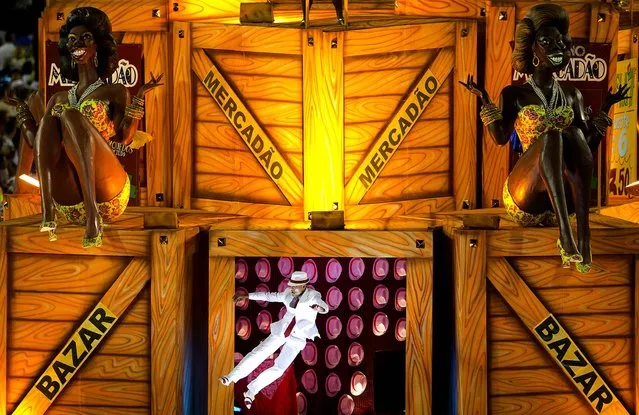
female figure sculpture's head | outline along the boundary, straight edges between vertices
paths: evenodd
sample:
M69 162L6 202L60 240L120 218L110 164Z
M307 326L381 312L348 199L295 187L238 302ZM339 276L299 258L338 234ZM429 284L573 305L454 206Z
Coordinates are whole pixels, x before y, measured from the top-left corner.
M61 74L69 80L78 81L78 66L83 65L92 65L97 68L97 73L100 78L104 78L110 76L116 68L117 62L117 46L112 34L110 21L107 15L100 10L92 7L81 7L71 11L67 18L66 23L61 27L59 46L61 61Z
M514 69L521 73L532 74L537 67L548 69L554 72L559 72L569 63L572 40L568 34L569 22L568 12L560 6L550 3L544 3L531 8L527 16L517 24L515 36L515 46L512 57L512 62Z

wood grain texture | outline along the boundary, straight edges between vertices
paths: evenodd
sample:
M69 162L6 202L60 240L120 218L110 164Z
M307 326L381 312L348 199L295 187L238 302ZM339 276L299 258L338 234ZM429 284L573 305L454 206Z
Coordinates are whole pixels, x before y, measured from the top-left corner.
M134 258L105 294L100 301L104 305L115 314L119 316L123 313L142 290L151 277L150 265L148 259L138 258Z
M476 182L477 156L476 152L478 131L476 127L477 121L477 98L471 94L460 83L454 82L453 133L454 139L453 144L454 163L452 171L453 181L453 194L455 198L455 206L457 210L462 209L464 202L469 202L471 207L477 207ZM456 46L455 61L453 79L458 80L466 79L469 74L477 78L477 33L478 27L476 22L461 22L456 24Z
M435 23L431 24L382 28L357 31L348 31L345 36L344 57L391 53L395 53L403 51L412 51L422 49L433 49L453 46L455 42L454 25L447 23Z
M509 42L514 40L515 19L499 20L499 13L503 11L509 16L515 16L515 7L497 6L489 5L486 10L486 37L485 88L487 92L494 101L498 101L502 89L506 86L511 84L512 68L509 63L512 53ZM484 127L482 149L482 207L492 207L492 200L498 200L501 207L503 186L509 171L509 150L507 145L497 146L485 127Z
M439 197L426 199L391 202L375 204L366 204L346 207L345 217L349 220L372 219L379 219L392 217L398 215L416 215L448 210L452 210L455 201L452 197Z
M489 373L490 394L494 396L533 393L558 393L573 392L575 388L568 378L559 371L554 368L540 368L534 369L491 370ZM631 377L631 365L619 364L621 365L599 365L598 369L603 376L609 381L609 385L615 390L626 390L630 389L632 384ZM592 408L590 413L596 413Z
M483 1L465 0L447 0L432 2L426 2L418 0L398 0L397 4L399 14L424 16L431 17L469 18L480 18L480 8L484 6Z
M147 256L149 252L148 239L145 231L135 230L136 231L111 229L106 225L104 231L103 247L88 250L81 247L81 242L85 230L81 227L62 226L57 228L58 240L54 243L49 242L47 233L39 232L38 226L9 226L8 233L7 251L11 253L83 255L118 256Z
M235 129L227 121L221 122L210 122L200 121L195 123L194 141L194 145L200 147L207 147L228 149L233 150L246 149L245 145ZM303 148L301 127L285 127L269 126L268 131L276 145L283 151L283 156L289 160L302 154ZM301 163L299 166L301 172ZM294 159L291 163L295 163Z
M213 199L251 203L272 204L277 205L288 206L287 200L275 186L270 178L264 178L240 176L231 176L223 174L195 174L193 195L197 198Z
M72 405L78 407L82 407L87 405L110 406L117 402L118 406L131 407L145 407L149 405L150 395L149 384L144 382L88 380L75 383L74 381L65 388L65 393L61 394L55 402L64 405ZM22 394L31 384L32 380L28 378L10 378L7 386L9 390L8 399L10 403L14 403L18 402Z
M228 80L242 96L248 102L254 99L262 99L280 102L285 102L302 103L302 79L297 77L292 77L285 73L280 76L280 70L269 75L260 75L240 73L227 73ZM198 83L196 89L197 96L206 96L210 97L210 93L205 89L203 85ZM214 56L217 58L217 52Z
M556 247L557 233L556 229L518 229L492 231L488 232L488 256L519 256L523 257L536 256L543 256L556 257L559 265L560 261ZM593 255L635 254L639 242L639 232L635 229L591 229L591 242Z
M219 378L229 373L233 367L235 312L235 308L232 299L235 289L234 277L235 271L235 260L231 257L219 257L211 256L209 262L208 344L208 415L214 415L227 413L233 408L233 389L220 385Z
M185 352L185 320L187 304L185 304L186 288L185 239L185 230L171 232L161 231L153 232L151 244L152 278L151 292L151 394L154 398L151 403L151 409L153 414L183 414L183 404L184 384L183 380ZM166 237L166 243L161 240Z
M94 355L81 369L76 376L76 380L128 380L133 381L148 382L150 378L150 362L148 357L108 355L99 352ZM41 372L49 361L51 357L50 352L19 350L10 350L8 354L8 365L10 369L9 376L23 378L36 378Z
M351 98L375 97L381 95L404 95L414 83L426 65L419 68L399 68L384 70L350 73L344 75L344 95ZM388 82L391 78L393 82Z
M191 51L191 23L179 22L173 22L171 26L172 57L171 55L172 69L171 96L172 104L171 143L172 165L172 182L173 207L190 208L193 173L192 147L193 137L192 80L190 55Z
M372 231L368 232L330 231L229 231L218 230L210 232L210 256L300 256L317 257L321 256L334 257L399 257L408 258L412 257L427 258L432 258L432 233L427 231L421 232L384 232ZM225 238L227 244L222 247L218 246L218 238ZM416 248L416 240L423 241L424 248Z
M554 361L532 340L530 341L492 342L489 349L489 369L510 369L554 367ZM579 347L589 356L599 364L630 364L634 361L633 348L633 340L625 338L595 339L579 339Z
M569 29L569 35L574 38L588 38L589 36L591 23L591 6L597 2L581 1L563 1L561 5L568 13L570 22ZM516 1L516 21L518 22L524 18L532 7L539 2L524 1L524 2Z
M214 55L216 63L222 72L229 75L264 76L270 77L274 74L300 79L300 86L302 77L302 58L300 49L299 56L255 53L245 53L223 50L216 50Z
M128 265L131 259L126 257L55 255L12 254L9 258L9 266L11 270L11 289L17 291L74 293L97 294L101 295L108 290L115 280L124 270Z
M618 55L629 54L631 50L632 38L632 29L628 28L624 29L618 31L617 35Z
M245 103L254 113L257 121L266 128L271 126L282 127L290 126L301 128L303 123L302 105L298 103L283 103L275 101L260 99ZM219 105L213 100L209 93L209 97L197 96L195 100L195 119L198 121L223 122L227 120L225 114L219 109Z
M631 314L609 314L607 315L573 316L565 315L557 317L566 330L573 336L579 339L583 338L616 337L628 337L632 336L633 330L633 324ZM489 338L493 341L510 341L533 340L534 338L530 332L520 323L518 319L512 316L496 316L494 317L489 317Z
M147 206L171 206L171 170L172 166L171 153L169 102L169 88L165 86L157 88L145 95L145 110L146 132L153 136L153 140L147 144L146 153ZM145 61L145 82L149 81L151 73L155 75L162 74L168 74L169 70L168 41L168 33L145 33L143 46ZM157 202L155 195L159 193L164 193L163 202ZM183 92L188 94L190 89Z
M451 128L449 119L429 120L425 119L416 121L411 131L402 143L400 149L415 149L427 147L441 147L450 145L451 137ZM345 126L345 149L346 153L363 153L369 149L374 138L383 128L383 122L372 122L368 123L349 124Z
M406 70L410 69L421 70L430 63L437 53L436 49L430 50L402 51L394 53L390 52L380 55L365 55L345 58L344 69L345 75L351 75L358 73L374 72L388 70L395 70L399 68Z
M64 342L73 332L77 324L69 322L26 321L14 320L10 322L8 331L10 342L9 346L11 349L19 347L24 350L57 352ZM148 327L141 325L118 325L113 328L108 336L101 345L101 352L106 354L140 356L149 356L150 343Z
M296 206L275 205L255 203L248 203L237 201L223 201L197 198L192 199L192 208L197 209L201 209L210 212L234 214L259 218L264 218L284 220L304 220L303 215L303 206Z
M303 43L304 137L303 141L304 161L304 208L305 216L312 211L331 211L336 202L339 208L344 206L344 188L345 184L343 171L344 161L344 97L345 93L343 56L344 50L344 33L326 33L320 30L306 32L315 39L313 46L309 46L307 42ZM332 46L336 40L336 47Z
M369 98L352 98L346 97L345 102L345 123L350 124L376 122L388 122L390 116L404 97L399 95L390 95L386 96L380 96L373 99ZM431 99L430 103L421 116L421 120L449 119L450 113L450 95L442 93L437 95Z
M100 299L100 294L45 293L14 291L9 306L9 312L12 319L51 321L78 321L97 304ZM146 324L149 320L149 298L136 300L133 304L122 321L137 324Z
M398 176L379 178L362 199L362 204L387 202L394 200L402 200L423 199L437 197L447 196L451 195L451 183L449 171L444 173L422 174L418 174L407 176Z
M432 323L433 269L433 260L412 258L407 261L407 282L406 286L407 306L406 312L407 320L406 351L406 413L431 415L433 377L432 379Z
M286 28L230 26L200 23L192 23L192 48L218 49L241 52L254 52L274 54L301 55L302 31L292 31Z
M454 234L454 267L455 279L454 285L456 306L455 315L457 366L457 409L459 415L488 415L487 398L488 394L487 375L487 349L486 326L487 322L486 309L486 231L459 231ZM474 239L475 247L469 246Z
M3 211L3 220L5 221L42 213L40 194L7 194L3 196L7 204ZM21 181L20 179L16 183Z
M46 28L49 32L57 33L65 22L67 17L72 10L78 7L89 6L95 7L103 11L108 15L112 25L113 32L127 32L131 31L144 32L163 31L167 29L167 2L159 0L141 0L136 2L134 6L130 3L105 0L71 0L55 1L47 7L44 12L44 17L46 20ZM153 17L153 9L158 9L161 17ZM56 18L58 13L63 13L65 20L59 20Z
M614 206L608 206L600 209L599 214L603 216L613 217L625 220L631 222L635 223L639 223L639 202L633 202L625 204Z
M499 396L491 398L491 414L498 415L524 415L535 414L554 415L577 414L592 414L592 409L579 395L572 393L559 393L547 394L540 394L503 396ZM617 391L617 396L625 402L629 402L630 396L630 390Z
M7 248L7 227L0 227L0 413L6 413L7 407L7 355L7 349L9 340L8 319L8 304L9 300L8 291L9 270Z
M606 286L628 285L632 284L631 272L632 268L631 256L610 255L612 256L597 256L593 263L591 271L587 274L578 273L573 270L557 266L557 260L553 257L528 258L514 257L509 259L510 264L531 288L564 288Z
M116 407L84 406L78 407L66 405L54 405L47 411L47 415L122 415L124 412L127 415L148 415L149 411L148 407Z

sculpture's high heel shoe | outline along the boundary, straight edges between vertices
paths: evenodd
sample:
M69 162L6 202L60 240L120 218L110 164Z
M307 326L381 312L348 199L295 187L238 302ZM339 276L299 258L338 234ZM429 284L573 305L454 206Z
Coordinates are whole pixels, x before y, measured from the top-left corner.
M54 220L52 221L43 221L41 224L40 228L40 232L48 232L49 236L49 241L52 242L57 240L56 230L57 226L57 222Z
M565 268L570 268L571 263L582 263L583 259L582 255L578 253L576 254L567 254L563 248L559 238L557 241L557 246L559 250L562 262L562 266Z
M103 223L101 217L99 220L98 235L94 237L90 238L83 237L82 242L82 247L86 249L86 248L90 248L101 247L103 244Z
M590 259L589 263L584 263L582 262L575 265L577 271L581 273L587 273L591 270L592 264L592 253L590 250L589 255L589 259Z

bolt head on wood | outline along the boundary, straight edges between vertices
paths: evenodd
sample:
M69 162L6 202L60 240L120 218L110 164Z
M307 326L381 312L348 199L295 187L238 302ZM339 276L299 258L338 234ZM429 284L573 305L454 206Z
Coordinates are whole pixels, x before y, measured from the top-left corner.
M597 16L597 22L600 23L605 22L606 20L606 14L604 13L599 13Z
M339 203L337 202L333 202L332 207L333 210L338 210L339 206Z
M308 44L308 46L314 46L314 38L311 36L309 36L307 40Z
M156 202L163 202L164 200L164 194L162 193L156 193Z
M184 30L179 30L178 33L178 37L180 38L184 38L185 34L184 36Z
M62 12L57 12L56 15L56 20L60 21L63 20L64 20L64 13Z
M486 9L484 8L480 8L480 16L485 17L486 15Z
M179 4L176 2L174 2L173 5L173 10L174 12L178 12L179 10Z
M469 209L471 208L471 204L469 200L463 200L462 205L462 209Z
M507 19L507 12L505 11L500 11L498 16L498 20L501 21L506 21Z
M337 48L338 44L337 38L333 38L335 39L332 39L331 44L331 48Z
M498 208L500 205L500 203L498 199L492 199L491 203L491 207L494 208Z
M420 239L418 239L414 242L416 242L416 248L421 249L425 248L425 241Z
M226 246L226 238L218 238L217 241L217 245L218 247L222 247Z
M636 34L634 35L633 36L633 43L637 43L639 39L639 38Z
M157 18L161 17L161 14L159 9L153 9L152 12L152 16L156 18Z
M159 239L160 240L160 244L168 244L169 240L168 242L168 236L166 235L161 235Z
M463 28L461 32L461 37L467 37L469 32L467 28Z
M476 248L478 245L478 240L476 239L471 239L469 243L469 246L472 248Z

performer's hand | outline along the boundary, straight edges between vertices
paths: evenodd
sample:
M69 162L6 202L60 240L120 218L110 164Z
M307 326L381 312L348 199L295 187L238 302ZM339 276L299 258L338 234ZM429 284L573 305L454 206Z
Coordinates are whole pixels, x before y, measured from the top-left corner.
M249 296L242 294L235 294L233 297L233 301L236 303L243 301L249 298L247 297Z
M312 305L311 308L315 311L316 311L320 312L324 310L323 307L320 306L316 304L314 305Z
M472 75L468 75L467 81L466 83L459 81L460 84L464 86L467 90L481 99L484 104L488 99L488 94L485 90L480 88L479 85L474 82Z

